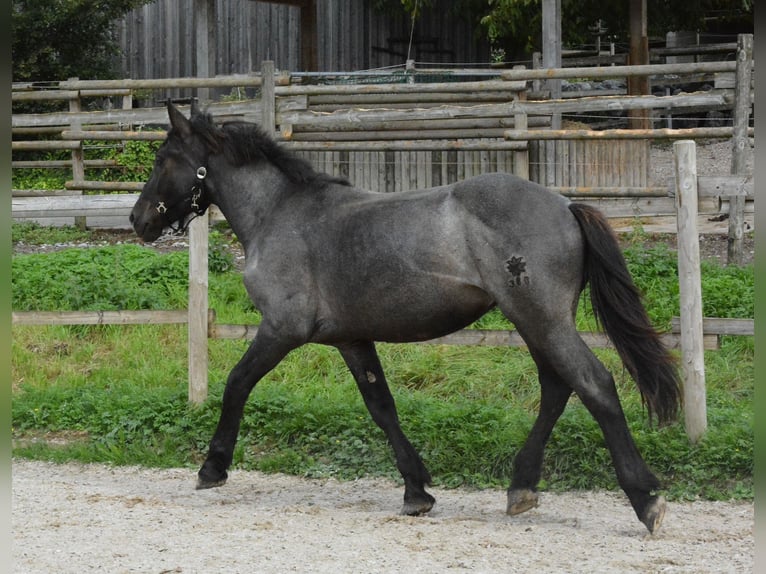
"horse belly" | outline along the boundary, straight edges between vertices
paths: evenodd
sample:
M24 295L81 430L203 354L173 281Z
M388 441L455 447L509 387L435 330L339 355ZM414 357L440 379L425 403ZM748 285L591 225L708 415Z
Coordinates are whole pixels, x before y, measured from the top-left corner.
M494 306L494 302L488 294L479 288L468 285L445 285L442 278L437 286L434 281L428 285L415 280L357 293L356 297L350 297L345 304L336 304L332 313L327 315L318 342L343 341L353 339L360 339L387 342L409 342L422 341L440 337L465 327L479 318Z

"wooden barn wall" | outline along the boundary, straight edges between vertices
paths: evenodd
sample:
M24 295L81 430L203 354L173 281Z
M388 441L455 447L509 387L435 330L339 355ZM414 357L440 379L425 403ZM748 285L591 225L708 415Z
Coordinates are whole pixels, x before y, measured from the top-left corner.
M369 0L320 0L317 7L318 47L318 71L354 71L405 64L410 31L410 18L405 14L389 15L376 11ZM262 60L273 60L277 69L302 72L300 60L300 9L292 6L247 0L215 0L215 18L216 74L246 73L259 70ZM132 12L117 24L115 30L121 45L121 70L123 77L140 78L187 77L195 75L195 51L194 0L158 0ZM486 41L477 37L473 25L449 7L453 4L447 0L435 0L434 9L425 11L416 24L411 57L419 62L450 63L488 62L489 50Z

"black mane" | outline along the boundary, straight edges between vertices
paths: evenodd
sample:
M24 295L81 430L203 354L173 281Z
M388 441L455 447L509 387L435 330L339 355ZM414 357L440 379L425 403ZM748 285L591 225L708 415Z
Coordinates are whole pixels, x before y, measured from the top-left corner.
M252 164L265 160L276 166L291 182L304 184L325 185L332 183L344 185L351 185L346 178L334 176L318 171L307 161L281 146L275 141L257 124L242 121L228 122L220 126L215 125L210 114L196 114L191 119L194 131L204 139L213 152L225 154L232 163L237 166Z

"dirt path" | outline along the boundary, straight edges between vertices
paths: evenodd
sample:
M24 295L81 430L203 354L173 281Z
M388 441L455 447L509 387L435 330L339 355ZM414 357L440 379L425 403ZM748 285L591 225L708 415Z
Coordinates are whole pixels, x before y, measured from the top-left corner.
M739 573L753 571L753 503L670 503L662 529L652 537L637 520L622 493L592 493L542 494L540 507L516 518L504 515L505 492L431 489L438 501L430 516L415 518L397 516L403 489L388 481L365 479L353 482L311 480L252 472L233 472L226 487L195 492L193 469L152 470L130 467L47 463L13 460L13 556L16 573L138 572L155 574L211 572L244 573L396 573L492 572L599 573Z

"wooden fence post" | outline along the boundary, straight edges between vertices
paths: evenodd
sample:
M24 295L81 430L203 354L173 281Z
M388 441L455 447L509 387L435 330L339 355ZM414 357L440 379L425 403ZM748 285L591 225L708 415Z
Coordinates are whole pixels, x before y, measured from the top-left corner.
M72 169L73 181L77 184L85 180L84 154L81 140L78 147L72 150L71 154L72 162ZM78 89L76 97L69 100L69 111L72 113L78 113L82 111L81 106L80 94ZM74 219L75 226L81 229L85 229L87 224L85 216L76 216ZM70 123L70 129L73 131L81 131L81 123L79 119L73 119ZM82 189L74 191L75 194L82 194ZM80 78L69 78L68 81L75 81Z
M674 142L675 190L677 217L678 268L679 277L681 344L683 379L684 417L686 433L692 443L697 443L705 432L707 428L702 309L700 259L697 223L698 201L696 155L696 144L690 140Z
M189 401L196 404L200 404L206 400L208 392L208 247L209 215L206 211L202 216L196 218L189 224L189 282L188 305L188 364L189 388L188 393Z
M525 179L529 180L529 142L527 142L527 149L513 152L513 170L514 174ZM528 116L526 112L514 113L514 129L527 131L528 127ZM526 90L519 91L515 101L526 101ZM512 69L525 69L524 65L517 65Z
M262 79L261 88L261 107L262 113L261 126L269 136L273 136L276 128L276 112L275 83L274 73L275 69L273 61L267 60L262 62L261 69L261 75Z
M749 146L748 137L748 128L750 113L751 64L753 55L753 34L739 34L738 39L737 56L735 78L735 96L733 125L734 131L732 138L732 156L731 175L744 175L746 171L746 159ZM745 198L744 194L729 195L729 225L727 263L737 265L742 264L744 257L744 216Z

